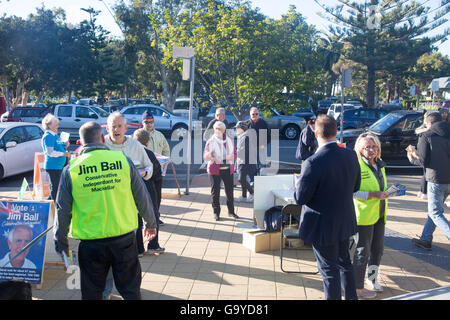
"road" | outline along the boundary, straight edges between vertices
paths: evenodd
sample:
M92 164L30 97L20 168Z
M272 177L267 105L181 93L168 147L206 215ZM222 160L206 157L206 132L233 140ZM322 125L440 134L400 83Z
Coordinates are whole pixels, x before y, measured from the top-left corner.
M295 154L298 142L299 141L280 140L279 145L278 152L274 151L273 159L278 157L279 161L289 163L299 163L299 161L295 159ZM202 156L205 142L202 142L201 147L193 139L192 146L192 153L191 158L193 162L190 167L190 173L191 179L196 175L204 173L204 166L202 169ZM33 182L33 171L27 173L9 177L0 181L0 188L4 187L11 188L20 188L24 177L25 177L30 185L31 186ZM174 166L176 172L176 176L179 184L182 189L186 188L187 164L183 163L179 164L177 162ZM163 188L175 188L177 187L174 175L169 167L163 181ZM393 169L388 170L388 174L404 174L415 175L422 174L421 169ZM180 152L180 147L179 142L168 140L172 152L177 149ZM70 144L69 151L75 150L78 146L74 144ZM172 153L172 159L178 158Z

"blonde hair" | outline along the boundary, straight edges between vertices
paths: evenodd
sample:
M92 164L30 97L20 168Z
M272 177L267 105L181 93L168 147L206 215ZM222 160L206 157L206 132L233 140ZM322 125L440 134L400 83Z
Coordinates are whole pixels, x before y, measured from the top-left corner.
M57 117L50 113L48 113L42 120L42 125L45 130L49 130L49 129L51 125L54 121L59 121Z
M379 139L375 135L368 133L362 133L357 139L355 143L354 149L356 153L359 158L361 157L362 153L363 146L366 139L370 139L374 142L377 147L377 154L375 158L376 162L377 161L381 159L381 144Z
M146 130L142 128L135 130L133 134L133 139L139 141L142 145L147 146L147 144L150 140L150 136L147 130Z
M213 129L219 128L220 129L223 131L227 130L226 129L226 127L224 123L220 121L216 121L213 126Z

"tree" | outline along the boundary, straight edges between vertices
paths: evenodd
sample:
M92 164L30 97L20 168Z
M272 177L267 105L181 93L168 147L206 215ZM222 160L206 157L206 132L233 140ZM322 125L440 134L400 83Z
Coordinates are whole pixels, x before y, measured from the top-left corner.
M343 41L349 44L342 53L346 58L364 65L367 69L367 102L370 107L374 106L377 71L405 70L415 63L422 54L430 52L434 43L444 40L449 31L448 29L442 34L430 38L424 35L448 21L443 17L450 9L449 1L444 0L430 23L428 15L436 11L424 5L427 1L420 3L415 1L401 0L374 0L359 2L347 0L338 0L340 4L334 8L323 5L319 0L314 0L326 11L326 16L331 22L343 25L335 34L343 36ZM344 14L344 7L349 14Z

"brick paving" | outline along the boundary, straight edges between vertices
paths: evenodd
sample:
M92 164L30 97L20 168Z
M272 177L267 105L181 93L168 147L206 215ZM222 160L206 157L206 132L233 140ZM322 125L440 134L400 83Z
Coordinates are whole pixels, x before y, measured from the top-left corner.
M167 198L162 200L161 211L161 218L165 223L160 229L160 245L167 250L164 254L139 258L142 269L142 283L141 288L142 298L148 300L318 300L324 299L321 274L309 275L283 273L280 268L279 250L253 253L242 245L242 231L252 225L253 217L253 205L246 203L235 203L238 220L230 219L226 214L225 196L223 190L221 199L222 209L222 221L214 221L210 199L210 189L192 184L189 195L184 195L180 198ZM416 197L420 183L420 176L388 176L388 183L400 182L408 187L407 195L390 200L385 239L385 249L380 268L381 283L384 287L384 292L379 294L376 299L384 299L418 291L442 287L450 285L450 243L438 228L434 234L433 251L429 252L415 247L411 242L411 238L420 234L426 219L427 201ZM44 282L40 290L33 284L33 299L46 300L77 300L81 298L80 290L69 290L66 283L69 277L61 267L47 266L44 272ZM291 270L314 271L318 268L311 250L290 250L285 252L287 258L285 267ZM17 190L0 188L0 198L11 199L17 197ZM77 241L71 238L71 248L77 251ZM164 193L176 193L177 189L163 189ZM112 299L121 299L115 288ZM448 219L450 210L446 206L445 213ZM235 190L235 197L240 196L240 191Z

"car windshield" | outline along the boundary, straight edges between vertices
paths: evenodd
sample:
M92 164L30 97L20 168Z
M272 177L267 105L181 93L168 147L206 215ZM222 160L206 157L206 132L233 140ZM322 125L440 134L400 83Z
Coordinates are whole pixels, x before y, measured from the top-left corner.
M90 106L90 108L94 109L101 117L107 117L109 116L108 112L107 112L99 107Z
M375 122L374 124L369 127L369 130L374 132L380 134L384 132L393 125L400 119L404 116L403 115L398 113L391 113Z

